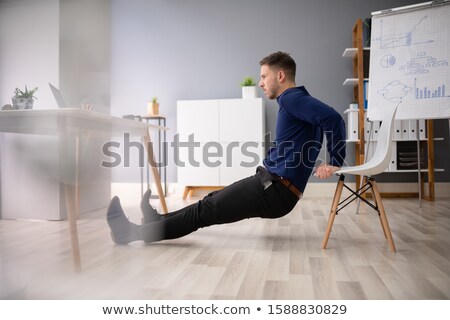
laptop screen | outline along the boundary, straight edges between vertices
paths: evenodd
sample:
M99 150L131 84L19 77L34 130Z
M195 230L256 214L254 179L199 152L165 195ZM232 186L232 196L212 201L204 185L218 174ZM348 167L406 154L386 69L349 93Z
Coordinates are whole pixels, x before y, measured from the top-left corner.
M50 83L49 84L49 85L54 97L59 108L66 108L67 106L65 102L59 89L58 89Z

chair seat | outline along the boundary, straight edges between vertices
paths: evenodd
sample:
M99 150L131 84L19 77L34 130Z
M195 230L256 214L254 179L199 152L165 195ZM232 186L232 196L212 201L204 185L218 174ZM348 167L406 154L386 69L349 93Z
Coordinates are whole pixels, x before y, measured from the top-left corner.
M382 168L381 172L379 166L375 167L369 162L364 164L356 166L342 166L340 170L335 173L338 174L346 174L359 175L370 176L378 174L382 172L386 168Z

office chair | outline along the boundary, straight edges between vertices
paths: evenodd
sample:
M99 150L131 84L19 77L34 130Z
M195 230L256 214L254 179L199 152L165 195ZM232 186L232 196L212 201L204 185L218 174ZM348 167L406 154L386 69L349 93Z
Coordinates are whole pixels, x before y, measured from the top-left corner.
M383 119L378 135L378 142L372 159L362 165L343 167L336 173L339 177L333 200L326 231L322 244L322 248L326 249L328 241L336 214L353 201L359 199L367 204L376 211L378 212L381 224L385 237L388 241L391 252L396 252L396 250L386 215L377 184L373 176L382 172L386 169L390 162L392 145L393 127L396 112L400 103L387 112ZM346 174L355 175L359 175L366 180L365 184L356 191L353 190L344 183ZM373 204L361 196L364 194L364 193L370 190L373 196L374 200ZM341 195L344 187L351 192L350 196L340 202Z

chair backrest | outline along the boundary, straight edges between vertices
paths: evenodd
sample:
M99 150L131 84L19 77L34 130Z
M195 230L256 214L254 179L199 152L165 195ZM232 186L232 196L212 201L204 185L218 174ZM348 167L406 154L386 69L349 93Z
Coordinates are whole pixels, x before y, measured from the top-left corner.
M373 158L367 162L378 166L382 172L387 168L391 160L392 145L393 133L393 129L395 117L398 106L398 104L388 112L386 114L382 121L380 129L378 133L378 138L375 152Z
M391 160L393 129L396 112L400 102L388 112L387 112L382 120L381 126L378 135L377 145L372 158L367 162L361 165L349 167L343 167L337 172L338 174L345 173L367 175L367 176L381 173L387 168Z

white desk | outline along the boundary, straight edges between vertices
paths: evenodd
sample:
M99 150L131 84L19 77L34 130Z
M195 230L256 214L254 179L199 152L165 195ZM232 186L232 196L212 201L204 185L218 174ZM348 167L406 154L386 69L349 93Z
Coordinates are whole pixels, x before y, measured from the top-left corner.
M79 214L78 182L79 168L78 158L81 151L79 145L80 135L85 134L89 136L100 136L108 138L115 136L123 136L126 132L133 136L139 136L143 138L145 143L148 159L161 203L163 212L167 214L167 208L161 184L154 157L153 150L149 133L149 129L161 129L166 130L167 128L121 118L86 110L66 108L68 109L36 110L20 110L0 111L0 132L39 135L50 135L57 136L62 140L60 152L60 156L63 161L59 176L64 187L71 241L74 266L78 272L81 268L81 262L76 219Z

